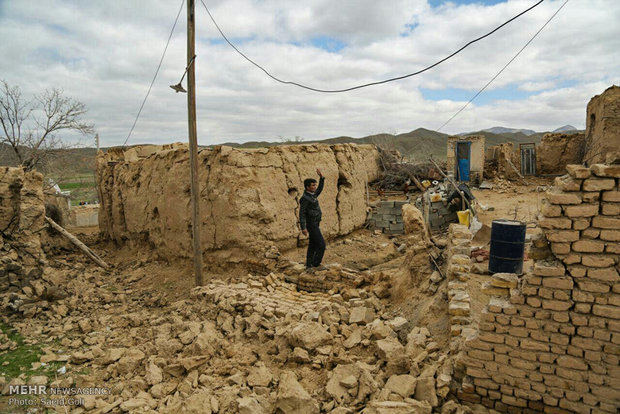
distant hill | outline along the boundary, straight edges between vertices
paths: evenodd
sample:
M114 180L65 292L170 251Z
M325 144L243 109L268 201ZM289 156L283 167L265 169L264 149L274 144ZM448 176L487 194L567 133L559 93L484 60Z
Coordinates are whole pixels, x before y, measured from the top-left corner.
M359 138L343 136L320 140L312 140L297 142L265 141L254 141L242 143L226 143L217 145L226 145L239 148L252 148L314 143L331 144L345 143L374 144L397 150L408 159L415 162L424 161L431 157L440 160L446 160L446 146L449 135L423 128L419 128L409 132L395 135L389 134L377 134ZM517 145L523 143L540 143L541 139L546 132L538 132L499 127L493 127L485 130L463 134L458 134L463 136L472 135L485 135L486 147L511 142ZM77 148L60 151L57 156L63 164L76 173L94 173L94 159L96 155L96 148ZM0 143L0 165L15 165L16 160L9 147ZM554 130L566 133L581 132L569 125ZM491 132L505 130L509 132Z
M519 129L503 127L499 126L494 127L482 130L479 132L487 132L498 135L508 133L521 133L527 136L531 135L536 134L536 131L531 130L527 129ZM462 133L456 134L461 136L468 135L473 135L472 131L467 133Z
M553 131L551 131L555 133L566 132L577 132L578 130L574 126L570 125L566 125L556 129Z

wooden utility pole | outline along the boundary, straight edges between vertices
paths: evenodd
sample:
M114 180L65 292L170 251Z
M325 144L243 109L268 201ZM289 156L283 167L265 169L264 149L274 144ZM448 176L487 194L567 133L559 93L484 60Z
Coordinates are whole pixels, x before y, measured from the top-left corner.
M195 84L195 0L187 0L187 54L188 98L188 118L189 140L189 149L191 176L192 229L195 282L197 286L203 285L204 281L202 275L202 254L200 234L200 227L201 227L199 210L198 169L197 152L196 111Z

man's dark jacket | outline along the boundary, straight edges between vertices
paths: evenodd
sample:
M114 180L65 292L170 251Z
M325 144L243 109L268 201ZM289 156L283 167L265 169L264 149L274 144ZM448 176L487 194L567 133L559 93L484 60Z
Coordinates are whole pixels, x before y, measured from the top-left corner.
M305 230L308 223L317 224L321 221L322 214L317 197L319 196L323 189L325 177L320 177L320 178L317 190L313 194L305 190L300 200L300 214L299 214L301 230Z

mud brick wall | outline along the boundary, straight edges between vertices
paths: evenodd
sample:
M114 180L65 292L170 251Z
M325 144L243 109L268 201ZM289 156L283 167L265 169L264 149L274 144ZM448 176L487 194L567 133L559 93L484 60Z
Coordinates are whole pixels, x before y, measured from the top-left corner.
M404 225L402 215L402 205L407 204L407 201L379 201L373 210L371 219L369 221L370 228L375 229L379 229L388 234L404 234Z
M618 271L620 258L620 165L594 165L590 168L568 165L569 175L557 179L554 188L547 193L547 203L539 223L551 245L553 257L535 262L532 271L519 279L517 288L510 289L508 296L493 298L482 314L477 335L466 341L462 361L467 375L458 394L461 399L481 403L502 412L591 413L607 412L616 414L620 408L620 279Z
M27 267L37 267L43 263L45 257L41 249L40 231L47 226L44 221L45 213L45 207L43 193L43 176L36 172L25 172L22 168L0 167L0 229L2 233L0 237L0 257L20 262Z
M347 234L365 223L367 215L366 197L366 183L380 177L379 155L375 146L347 144L327 145L311 144L252 149L241 149L224 146L199 151L198 158L202 246L205 251L239 249L243 251L257 244L273 243L282 249L296 247L301 236L298 216L299 200L303 193L303 180L308 177L319 179L315 170L319 167L326 178L325 187L320 197L323 218L321 228L325 237ZM179 144L162 146L147 146L128 149L114 148L97 156L97 181L100 201L99 224L102 235L121 244L125 243L151 246L163 257L191 257L191 219L189 154L186 146Z

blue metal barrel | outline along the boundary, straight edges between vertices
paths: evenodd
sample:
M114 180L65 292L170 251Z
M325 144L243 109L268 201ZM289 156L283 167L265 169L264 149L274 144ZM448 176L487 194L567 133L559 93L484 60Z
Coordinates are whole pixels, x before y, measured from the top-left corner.
M491 235L490 250L489 271L493 273L511 273L522 274L525 243L526 228L526 224L518 221L506 220L493 220L492 224Z

